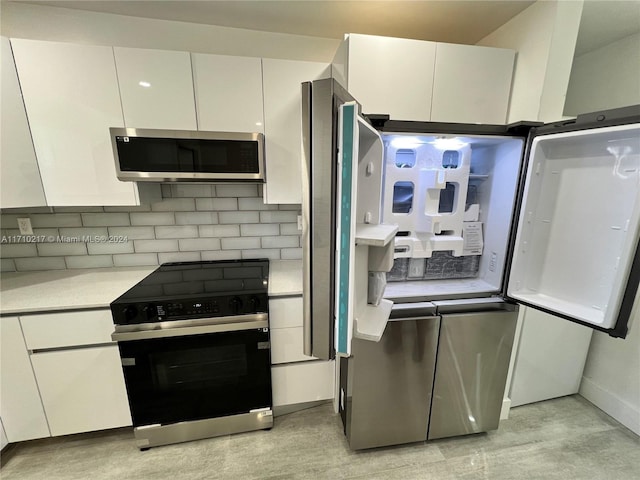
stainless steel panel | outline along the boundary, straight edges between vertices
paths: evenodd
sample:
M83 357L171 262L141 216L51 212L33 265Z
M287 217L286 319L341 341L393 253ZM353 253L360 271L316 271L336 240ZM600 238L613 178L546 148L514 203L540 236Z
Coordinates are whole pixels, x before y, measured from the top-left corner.
M428 438L433 439L489 431L498 428L510 358L514 337L518 310L512 311L496 311L442 315L440 336Z
M254 317L264 317L232 323L216 322L209 321L205 322L194 320L188 320L176 322L159 322L155 324L141 324L144 327L137 330L122 330L123 326L116 326L116 330L111 336L112 340L120 342L161 338L165 338L205 334L268 328L267 314L261 314ZM144 328L150 326L158 326L154 328ZM180 325L170 325L173 323L180 323Z
M440 317L423 317L417 318L390 320L379 343L354 338L352 345L352 357L348 359L346 403L346 432L351 449L361 449L413 442L426 440L440 321Z
M273 427L273 415L270 409L243 414L165 425L154 425L134 428L134 434L138 447L142 449L158 446L218 436L269 428Z
M183 130L147 129L110 127L110 133L115 162L117 178L123 181L152 182L165 182L188 181L196 182L227 181L231 182L238 181L249 181L264 182L265 178L264 155L264 135L260 133L226 132L193 131ZM256 141L258 148L258 173L241 173L165 172L121 171L116 141L116 136L186 139L221 140Z
M307 198L303 202L303 278L304 298L305 354L328 360L335 357L334 336L335 278L334 269L335 243L335 223L337 112L338 106L353 99L334 79L325 79L312 82L309 92L308 84L303 84L303 170L304 174L303 195Z

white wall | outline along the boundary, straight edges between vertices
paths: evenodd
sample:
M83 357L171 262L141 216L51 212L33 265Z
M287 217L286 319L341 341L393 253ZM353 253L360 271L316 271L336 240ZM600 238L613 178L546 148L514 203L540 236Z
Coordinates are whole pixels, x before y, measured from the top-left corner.
M583 1L559 2L555 1L538 1L492 33L478 42L479 45L516 49L517 54L507 122L526 120L554 121L562 119L564 100L568 83L583 5Z
M626 340L614 339L603 333L595 332L592 339L580 389L581 395L640 436L640 312L636 311L631 329Z
M7 3L3 0L1 4L0 31L3 36L78 43L173 50L231 55L314 61L330 63L341 40L306 36L273 33L181 22L142 18L28 4Z
M598 49L579 56L574 59L565 106L565 115L573 115L636 104L640 104L640 33L636 33Z

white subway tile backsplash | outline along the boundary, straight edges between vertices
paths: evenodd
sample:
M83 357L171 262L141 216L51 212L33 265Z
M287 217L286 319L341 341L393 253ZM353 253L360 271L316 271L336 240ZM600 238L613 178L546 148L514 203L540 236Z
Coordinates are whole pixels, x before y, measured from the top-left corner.
M255 223L259 223L260 219L260 212L246 211L241 212L239 211L233 211L231 212L222 212L218 213L219 223L222 224L238 224ZM273 213L271 212L261 212L264 213Z
M193 198L174 198L172 199L164 199L163 201L151 204L151 208L153 212L180 211L195 211L195 202Z
M233 211L238 210L238 198L196 198L196 210L201 211Z
M111 242L89 243L87 245L88 251L90 255L115 254L134 253L134 248L132 240L126 242Z
M129 254L113 255L113 262L116 267L158 265L158 254L154 253L136 253L134 254Z
M103 206L92 206L91 207L85 206L84 207L80 206L64 206L62 207L52 207L53 211L57 213L97 213L105 211Z
M231 260L232 259L241 259L241 250L219 250L215 251L201 251L201 257L203 261Z
M16 270L21 271L59 270L66 269L65 261L63 257L33 257L31 258L18 258L14 260L16 265Z
M51 257L60 256L87 255L87 245L83 242L74 242L72 243L42 243L37 245L38 255L42 257L53 256Z
M155 231L153 226L134 226L130 227L108 227L108 235L116 237L124 237L128 240L151 239L155 239Z
M261 244L262 248L266 248L270 249L275 248L292 248L299 247L299 236L270 236L265 237L261 237Z
M291 210L301 212L301 205L299 204L282 204L278 205L278 210L282 210L291 211Z
M82 213L82 222L83 226L126 226L130 225L129 213Z
M3 258L1 259L0 260L0 271L3 272L12 272L16 271L16 267L13 259Z
M260 248L260 237L231 237L221 239L221 243L222 249L227 249L232 250L239 249L243 250L248 249L255 249Z
M215 185L215 195L218 197L258 197L258 192L257 185L249 184L237 184L223 185L217 184L219 185Z
M113 260L111 255L87 255L83 256L79 256L65 257L66 265L68 269L102 268L109 267L113 267Z
M24 243L19 244L4 244L0 245L0 257L5 258L33 257L38 255L36 244L30 243L28 244Z
M108 235L108 231L107 227L74 227L70 228L59 228L59 235L62 237L72 237L81 239L84 237L93 237L91 238L106 236Z
M32 228L79 227L83 225L80 213L62 213L60 214L35 214L27 216L31 219Z
M173 252L169 253L159 253L158 255L160 264L164 263L173 262L177 262L200 261L201 259L200 252Z
M105 206L104 209L105 212L118 213L124 212L128 213L135 212L147 212L151 211L151 205L147 204L136 206Z
M175 220L177 225L204 225L217 224L218 222L217 214L213 212L175 212Z
M26 243L33 241L31 235L24 235L20 233L19 229L2 229L1 235L6 238L2 241L14 243ZM33 236L38 237L37 242L53 242L58 241L59 231L57 228L40 228L38 229L33 229Z
M193 225L188 225L186 226L161 226L155 227L155 235L157 239L166 239L189 238L193 238L198 236L198 227Z
M140 212L142 213L131 213L130 216L132 226L146 226L169 225L175 225L175 216L173 212L152 212L146 213Z
M280 250L281 258L281 259L285 260L286 259L296 259L294 260L302 259L303 249L301 248L284 248Z
M271 204L265 204L262 198L256 197L249 197L245 198L238 198L238 210L277 210L279 206Z
M177 184L170 185L171 189L171 196L176 198L187 197L191 198L204 197L212 197L212 185L199 185Z
M255 250L242 250L242 259L267 258L271 260L275 260L280 259L280 250L274 249L257 249Z
M200 225L198 228L200 237L235 237L240 236L240 230L241 226L237 225Z
M20 239L16 218L30 217L34 228L34 234L43 237L39 243L19 243L3 244L0 253L3 271L26 270L92 268L153 265L163 262L252 258L301 258L300 233L297 228L297 218L301 205L264 205L262 185L252 184L164 184L159 189L164 200L139 206L30 208L0 211L1 234Z
M301 235L302 231L298 229L298 227L297 223L281 223L280 226L280 234L283 235Z
M178 240L173 240L166 239L164 240L135 240L134 243L135 252L138 253L161 252L165 252L178 251Z
M297 215L298 215L296 211L261 211L260 214L260 223L292 223L297 222Z
M259 236L274 235L278 235L280 229L278 224L249 224L245 225L240 225L241 236Z
M220 240L216 238L194 238L192 239L180 239L178 242L180 251L191 251L214 250L220 250Z

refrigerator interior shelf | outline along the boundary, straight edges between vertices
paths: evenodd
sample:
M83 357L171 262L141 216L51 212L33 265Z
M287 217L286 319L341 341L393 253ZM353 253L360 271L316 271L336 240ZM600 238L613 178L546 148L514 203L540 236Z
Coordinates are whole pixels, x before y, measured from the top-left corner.
M356 245L366 245L378 247L383 247L392 241L399 229L398 225L394 225L380 224L376 225L372 224L356 224L356 234L355 239Z
M378 305L365 304L360 312L356 312L354 323L354 337L375 342L379 342L385 330L394 302L383 298Z

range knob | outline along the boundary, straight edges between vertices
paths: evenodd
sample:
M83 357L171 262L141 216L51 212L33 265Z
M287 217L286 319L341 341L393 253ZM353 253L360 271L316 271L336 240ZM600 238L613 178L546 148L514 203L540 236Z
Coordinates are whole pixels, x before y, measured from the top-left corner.
M241 313L243 305L242 299L240 297L236 296L229 301L229 306L231 310L231 313L236 314L237 314Z
M260 300L257 296L253 295L249 300L249 306L251 313L257 313L261 304Z
M153 304L147 304L144 308L145 316L146 314L146 319L151 321L155 319L157 316L157 310Z
M125 321L128 323L135 319L138 314L138 310L135 305L126 306L123 310Z

